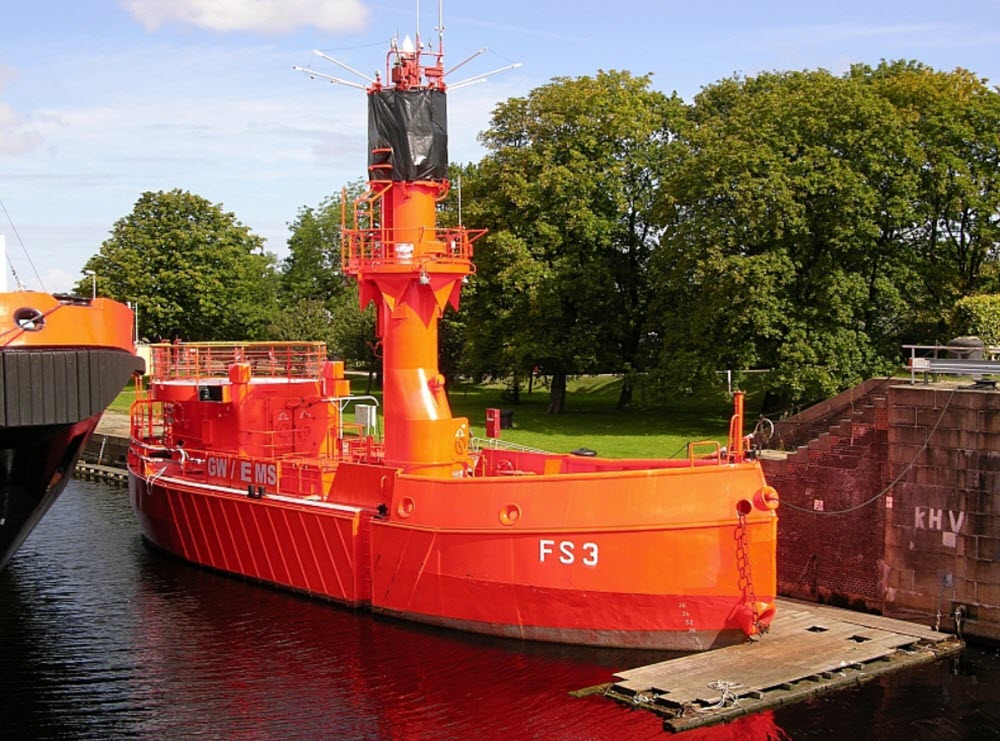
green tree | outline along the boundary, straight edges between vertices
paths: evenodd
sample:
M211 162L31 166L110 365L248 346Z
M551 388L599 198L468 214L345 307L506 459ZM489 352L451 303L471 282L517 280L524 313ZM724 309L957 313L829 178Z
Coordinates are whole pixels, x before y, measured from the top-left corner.
M911 241L919 198L919 149L912 129L891 102L867 84L818 72L764 73L755 78L731 78L706 88L696 99L678 139L669 145L671 166L659 209L666 231L655 260L656 301L650 328L661 341L660 372L687 385L707 380L723 369L770 368L775 406L816 399L888 369L912 321L907 291L916 277Z
M469 322L477 331L468 335L466 362L473 372L522 377L536 365L552 377L549 413L563 410L567 377L575 373L605 371L624 373L644 366L644 327L649 297L647 265L659 233L649 218L660 175L660 154L683 107L680 101L650 89L650 77L603 71L593 77L559 78L524 97L500 103L482 140L490 152L478 167L470 169L470 223L492 229L477 253L476 287L468 299ZM631 382L626 382L619 405L626 406L631 402Z
M341 269L341 235L342 203L346 196L348 218L351 218L353 202L366 191L365 183L356 181L346 186L343 193L325 198L317 207L302 207L294 221L290 224L289 254L280 265L281 313L269 329L275 338L316 340L326 342L329 352L343 359L350 367L374 373L379 370L379 362L375 355L374 313L371 308L362 311L359 306L357 289L353 281L346 278Z
M123 301L135 302L139 305L140 336L167 340L179 338L195 341L247 339L262 339L277 309L277 287L274 256L264 251L262 239L228 213L199 196L177 189L167 192L146 192L141 195L130 214L118 220L98 253L90 258L84 268L95 272L99 293ZM75 289L84 296L90 294L90 278L79 281Z
M341 270L341 226L343 193L339 193L324 199L317 207L303 206L289 227L290 235L288 241L289 255L282 260L280 268L281 280L281 295L284 302L294 303L304 299L324 302L345 291L347 284ZM354 182L345 189L348 207L365 188L360 182Z
M915 224L905 239L914 254L920 292L913 296L912 308L917 317L917 328L925 340L947 338L949 311L956 299L985 290L997 290L997 252L1000 241L1000 92L972 73L961 69L942 73L918 62L883 62L875 68L857 64L851 71L852 79L868 84L893 105L913 133L918 147L912 162L919 185Z

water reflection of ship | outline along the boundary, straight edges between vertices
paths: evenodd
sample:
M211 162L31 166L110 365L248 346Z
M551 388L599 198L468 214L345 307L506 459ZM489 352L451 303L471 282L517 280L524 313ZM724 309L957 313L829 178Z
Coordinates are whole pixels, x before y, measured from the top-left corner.
M332 737L393 739L468 738L473 728L481 739L538 738L663 739L662 723L652 714L635 712L597 697L571 699L569 691L608 680L611 672L649 660L650 654L628 650L583 648L556 644L513 642L384 619L225 579L169 559L151 557L141 559L141 592L137 595L140 630L128 637L133 651L152 672L143 678L160 696L170 697L171 715L157 731L204 729L216 718L227 725L213 729L227 735L250 733L305 735L326 732ZM692 731L694 740L785 739L770 712L739 719L725 726Z

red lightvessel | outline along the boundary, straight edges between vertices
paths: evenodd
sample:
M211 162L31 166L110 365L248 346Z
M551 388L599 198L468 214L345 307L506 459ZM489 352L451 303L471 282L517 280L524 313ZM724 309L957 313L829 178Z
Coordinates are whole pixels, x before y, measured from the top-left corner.
M390 49L384 78L369 86L369 190L356 203L342 240L342 270L358 279L362 306L374 301L384 355L383 436L376 435L373 398L352 397L342 363L328 361L322 344L177 344L153 346L150 395L133 406L129 461L130 497L144 536L159 547L198 564L398 618L492 635L587 645L696 650L737 642L767 628L775 608L777 496L747 452L742 434L742 396L737 394L727 449L715 443L693 443L685 460L616 460L547 453L473 441L467 419L452 417L438 365L438 322L447 304L457 307L463 280L473 272L472 245L484 232L436 226L436 204L448 190L443 51L425 49L419 39ZM713 446L707 455L694 455L698 445Z

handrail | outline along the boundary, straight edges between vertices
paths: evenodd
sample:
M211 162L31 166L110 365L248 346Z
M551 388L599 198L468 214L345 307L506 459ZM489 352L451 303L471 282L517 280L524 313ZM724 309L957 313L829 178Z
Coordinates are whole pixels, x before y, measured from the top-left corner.
M902 345L904 349L910 350L907 366L911 376L911 384L915 383L917 374L922 373L926 384L928 374L963 375L1000 375L1000 346L977 346L949 344L947 345ZM956 357L938 357L942 351L958 356ZM975 358L967 357L972 354L977 354L983 357Z
M705 458L717 458L721 464L721 446L719 442L715 440L704 440L700 441L692 441L687 444L688 459L691 466L695 466L695 457L694 452L696 447L705 447L710 446L714 447L714 453L702 457Z
M497 438L482 438L473 436L471 439L471 451L477 451L485 449L505 450L513 452L536 453L536 454L555 455L551 452L519 444Z
M423 228L417 242L431 248L423 250L421 255L414 255L411 251L405 254L398 254L394 247L399 241L394 233L398 230L376 226L376 227L345 229L341 253L341 267L347 273L376 266L399 265L412 266L422 261L443 265L450 264L468 265L472 258L474 242L486 234L486 229L466 229L462 227L443 227L431 229Z
M158 343L150 345L151 359L150 378L157 381L179 379L199 381L203 379L226 377L232 363L249 363L253 375L274 378L314 378L320 375L326 356L326 344L319 342L184 342L180 343Z

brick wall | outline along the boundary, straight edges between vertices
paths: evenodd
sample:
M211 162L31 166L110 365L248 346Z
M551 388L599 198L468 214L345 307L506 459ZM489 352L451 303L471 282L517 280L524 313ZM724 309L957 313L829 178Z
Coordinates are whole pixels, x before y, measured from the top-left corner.
M1000 391L972 389L965 383L922 385L898 384L876 390L855 405L851 416L788 455L764 458L763 465L768 481L779 491L783 504L779 511L778 580L781 594L862 609L954 627L951 616L959 605L967 612L966 633L1000 639Z
M892 378L872 378L832 398L814 405L792 416L775 423L774 431L767 445L776 450L791 451L830 430L843 420L852 418L855 412L862 412L868 406L872 404L875 397L884 397L886 388L894 382Z
M768 482L778 490L781 497L778 546L778 581L780 594L872 612L881 610L880 566L883 559L884 510L878 501L863 505L877 495L882 487L882 471L886 448L886 430L876 428L874 422L848 420L833 428L783 460L764 460L763 465Z
M959 604L984 635L1000 636L1000 392L972 389L965 385L895 386L890 391L889 455L886 468L887 480L898 479L887 502L885 596L885 613L904 617L913 614L941 616L942 625L950 625L950 616Z

